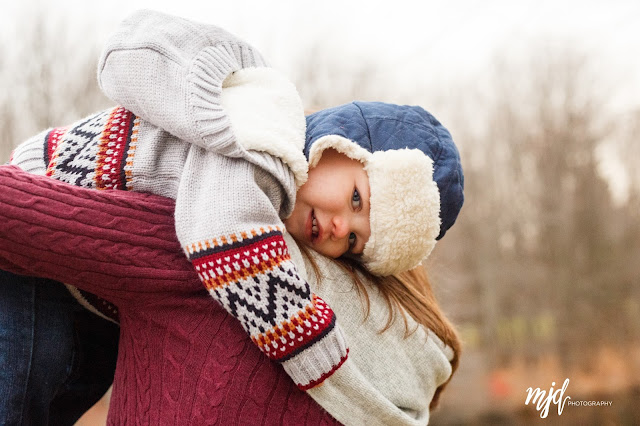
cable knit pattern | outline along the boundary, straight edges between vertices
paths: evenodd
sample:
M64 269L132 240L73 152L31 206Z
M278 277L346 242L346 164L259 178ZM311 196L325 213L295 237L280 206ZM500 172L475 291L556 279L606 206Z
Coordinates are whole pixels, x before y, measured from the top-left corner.
M237 322L208 296L190 263L180 252L173 221L174 201L156 196L124 191L92 191L64 184L44 177L31 175L11 166L0 166L0 268L65 281L118 304L122 331L108 424L219 425L323 425L338 424L305 393L299 390L279 366L269 361L252 342Z

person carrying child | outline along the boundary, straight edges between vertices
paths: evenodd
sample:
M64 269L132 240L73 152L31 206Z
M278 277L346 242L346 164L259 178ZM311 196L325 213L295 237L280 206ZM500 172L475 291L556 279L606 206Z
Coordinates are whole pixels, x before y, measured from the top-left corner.
M353 103L309 116L305 143L305 122L299 97L290 83L268 67L254 49L216 28L199 26L145 10L128 19L111 41L100 63L99 80L106 95L122 106L100 113L71 126L41 133L16 149L11 162L33 173L44 173L63 182L95 189L118 189L152 193L176 199L175 224L182 247L210 294L240 323L263 353L281 364L297 385L314 396L314 390L330 388L349 358L346 342L334 312L300 277L290 259L284 237L285 227L299 242L324 255L344 259L379 277L388 277L409 271L421 264L454 221L462 204L463 179L458 154L447 130L422 108L375 103ZM392 303L404 306L395 290L384 290ZM407 309L414 320L430 303ZM394 284L384 288L393 289L407 281L379 279ZM457 353L443 347L449 361L457 360ZM420 297L421 290L405 289L405 293ZM455 341L453 332L443 340ZM309 157L309 175L304 154Z

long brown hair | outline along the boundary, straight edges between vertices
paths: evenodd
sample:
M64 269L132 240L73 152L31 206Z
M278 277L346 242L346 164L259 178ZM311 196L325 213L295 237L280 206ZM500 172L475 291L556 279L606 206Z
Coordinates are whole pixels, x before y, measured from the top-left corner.
M373 283L386 301L389 313L386 325L378 332L383 333L391 327L399 312L402 317L405 327L405 338L409 336L416 331L417 327L411 330L406 315L410 315L416 323L430 330L438 336L442 342L453 350L454 355L451 361L452 373L448 380L437 388L430 404L430 410L436 408L442 391L446 386L457 369L461 350L461 344L455 329L441 310L434 296L429 279L423 266L419 266L406 272L395 275L383 277L372 275L360 262L347 258L332 259L349 275L355 284L357 292L365 301L366 311L365 320L370 312L370 302L367 287L361 277ZM322 278L319 267L312 256L308 247L299 242L300 250L309 261L319 282Z

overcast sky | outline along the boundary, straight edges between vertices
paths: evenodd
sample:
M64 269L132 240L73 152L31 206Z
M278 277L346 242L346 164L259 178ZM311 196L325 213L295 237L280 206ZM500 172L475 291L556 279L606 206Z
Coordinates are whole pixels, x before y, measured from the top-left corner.
M403 63L433 65L436 59L443 70L478 69L489 59L492 51L498 47L512 50L514 54L532 40L541 39L573 44L588 49L621 74L617 78L637 79L640 69L640 1L634 0L459 0L445 1L369 0L365 1L331 0L316 1L292 0L257 1L253 0L216 1L172 0L113 0L96 2L84 0L60 0L52 1L25 0L21 1L3 1L0 7L0 22L4 28L3 43L20 34L21 22L36 7L52 8L51 17L66 16L70 23L60 30L72 32L83 27L76 22L94 21L96 36L103 38L118 21L138 8L153 8L220 25L242 36L264 51L272 63L286 67L291 55L320 38L340 48L375 56L383 63L397 65Z
M320 40L355 61L366 56L379 62L383 70L406 70L422 76L427 69L431 78L473 78L474 73L486 69L496 50L515 58L536 43L571 45L593 57L600 71L618 85L620 104L640 105L640 0L456 0L446 1L370 0L366 1L328 0L319 1L291 0L258 1L254 0L215 1L175 0L113 0L96 2L83 0L24 0L3 2L0 6L0 33L3 43L9 43L29 26L22 25L35 8L46 8L53 19L68 22L60 25L60 31L77 32L77 37L86 37L87 22L91 22L92 37L103 40L118 22L138 8L153 8L222 26L246 39L259 48L272 64L289 73L296 55Z
M297 55L320 40L343 57L356 61L365 56L379 62L383 70L402 70L434 79L471 78L479 71L486 70L496 51L515 58L537 43L574 47L590 55L600 72L616 84L622 105L640 105L640 0L467 0L434 1L384 0L353 1L345 0L275 0L269 1L247 0L221 1L171 0L112 0L99 2L83 0L24 0L20 1L3 1L0 5L0 33L3 43L9 44L30 28L23 23L36 8L45 8L60 28L82 40L90 22L91 39L103 40L119 21L136 9L153 8L195 19L220 25L246 39L260 49L271 64L290 74Z

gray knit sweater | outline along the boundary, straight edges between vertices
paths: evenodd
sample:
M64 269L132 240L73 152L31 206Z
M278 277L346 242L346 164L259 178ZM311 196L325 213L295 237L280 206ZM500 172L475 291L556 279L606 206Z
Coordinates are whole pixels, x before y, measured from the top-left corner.
M282 220L292 211L297 186L306 180L306 164L302 151L305 124L302 106L294 87L276 72L266 67L260 55L250 46L221 29L149 11L139 11L123 23L109 41L99 67L99 81L106 95L123 106L97 113L67 127L48 130L26 141L14 151L11 162L30 172L47 175L71 184L98 189L118 189L148 192L176 199L176 232L185 252L211 295L239 320L255 344L270 358L282 364L285 370L302 390L312 388L331 376L347 359L347 347L333 311L309 287L293 265L284 238Z

